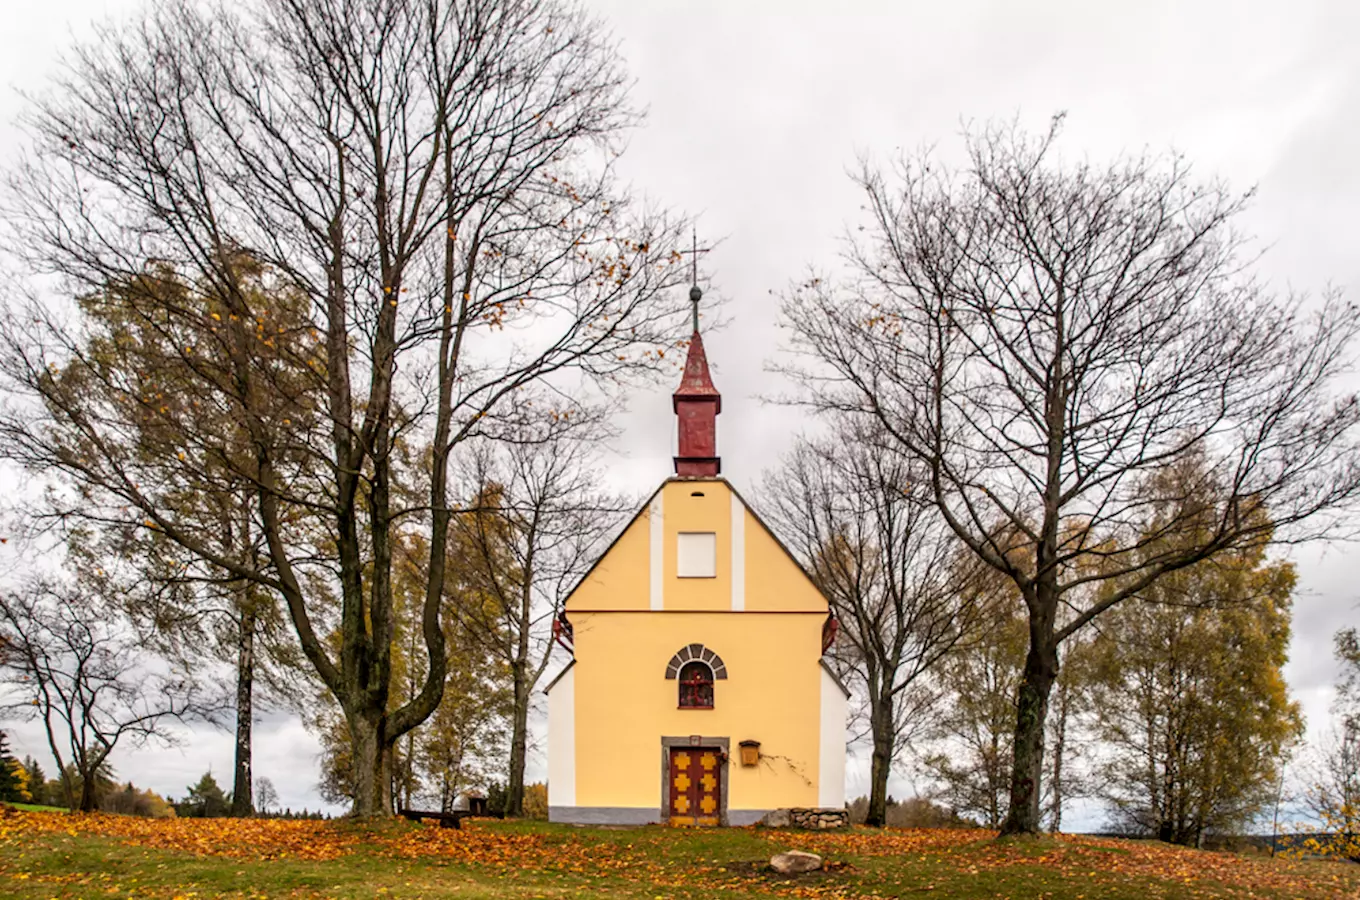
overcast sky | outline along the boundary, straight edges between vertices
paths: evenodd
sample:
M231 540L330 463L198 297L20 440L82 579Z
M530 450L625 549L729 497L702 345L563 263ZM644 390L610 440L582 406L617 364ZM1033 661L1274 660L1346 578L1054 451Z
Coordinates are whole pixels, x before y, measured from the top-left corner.
M845 174L858 156L934 144L945 159L959 157L962 123L1016 118L1037 129L1059 110L1068 113L1063 154L1103 160L1128 149L1181 149L1204 176L1218 175L1259 194L1244 223L1267 250L1258 271L1278 288L1316 291L1331 283L1360 299L1360 253L1356 252L1355 212L1360 205L1360 4L1352 0L1275 2L941 2L840 3L750 2L593 1L588 4L616 35L636 79L634 100L650 112L624 157L626 173L641 193L698 216L701 242L720 242L703 262L730 325L708 339L708 354L724 399L719 442L726 476L748 494L802 426L799 413L759 401L782 387L764 368L780 351L774 295L809 266L834 267L840 234L859 214L859 200ZM1327 724L1333 631L1358 621L1355 548L1335 546L1302 551L1289 679L1314 732ZM8 0L0 75L0 155L9 156L21 140L11 123L23 103L18 91L41 88L59 52L101 18L125 15L139 6L130 0ZM670 474L672 429L668 389L633 398L615 472L623 487L642 491ZM231 773L231 740L223 733L195 731L181 748L120 755L120 776L178 796L209 764L225 785ZM271 777L286 805L317 807L315 742L294 720L267 718L257 730L256 773ZM36 729L14 728L19 752L39 752ZM863 765L852 768L848 797L865 792ZM1099 824L1090 810L1064 823L1077 829ZM529 776L543 776L541 753Z

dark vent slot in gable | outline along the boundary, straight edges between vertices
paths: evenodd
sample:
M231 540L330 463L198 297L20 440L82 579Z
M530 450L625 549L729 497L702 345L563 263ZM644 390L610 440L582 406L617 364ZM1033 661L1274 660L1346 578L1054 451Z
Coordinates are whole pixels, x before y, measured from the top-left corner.
M704 492L700 491L693 491L691 494L692 497L703 497L705 496Z

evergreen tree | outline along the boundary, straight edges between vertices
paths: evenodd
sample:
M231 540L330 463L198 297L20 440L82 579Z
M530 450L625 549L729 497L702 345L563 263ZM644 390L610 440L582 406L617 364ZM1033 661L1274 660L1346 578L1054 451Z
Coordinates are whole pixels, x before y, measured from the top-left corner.
M209 770L200 779L196 784L186 788L186 796L179 802L174 804L177 815L181 817L196 817L200 818L219 817L228 815L231 809L230 796L224 793Z
M21 775L22 765L11 753L8 744L8 736L0 730L0 801L13 802L26 802L29 798L27 792L23 789L25 780Z
M48 789L48 778L35 758L31 756L26 756L22 763L26 771L26 778L31 798L30 802L39 805L51 805L55 798Z

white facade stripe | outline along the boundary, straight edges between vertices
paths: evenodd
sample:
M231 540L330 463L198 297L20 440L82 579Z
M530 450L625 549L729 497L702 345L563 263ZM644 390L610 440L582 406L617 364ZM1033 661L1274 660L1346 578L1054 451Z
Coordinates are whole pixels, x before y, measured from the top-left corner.
M745 507L734 490L730 495L731 569L731 611L743 611L745 607L745 544L744 539Z
M664 566L665 534L663 512L663 502L664 490L657 493L650 507L649 514L649 609L661 611L664 607Z

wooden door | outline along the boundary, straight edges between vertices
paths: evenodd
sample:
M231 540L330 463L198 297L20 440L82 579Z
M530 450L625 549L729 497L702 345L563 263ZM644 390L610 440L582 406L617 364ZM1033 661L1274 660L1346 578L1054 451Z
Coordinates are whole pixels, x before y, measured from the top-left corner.
M670 798L669 823L681 825L719 825L721 815L721 750L710 747L689 747L685 748L672 748L670 755L669 778L669 794Z

